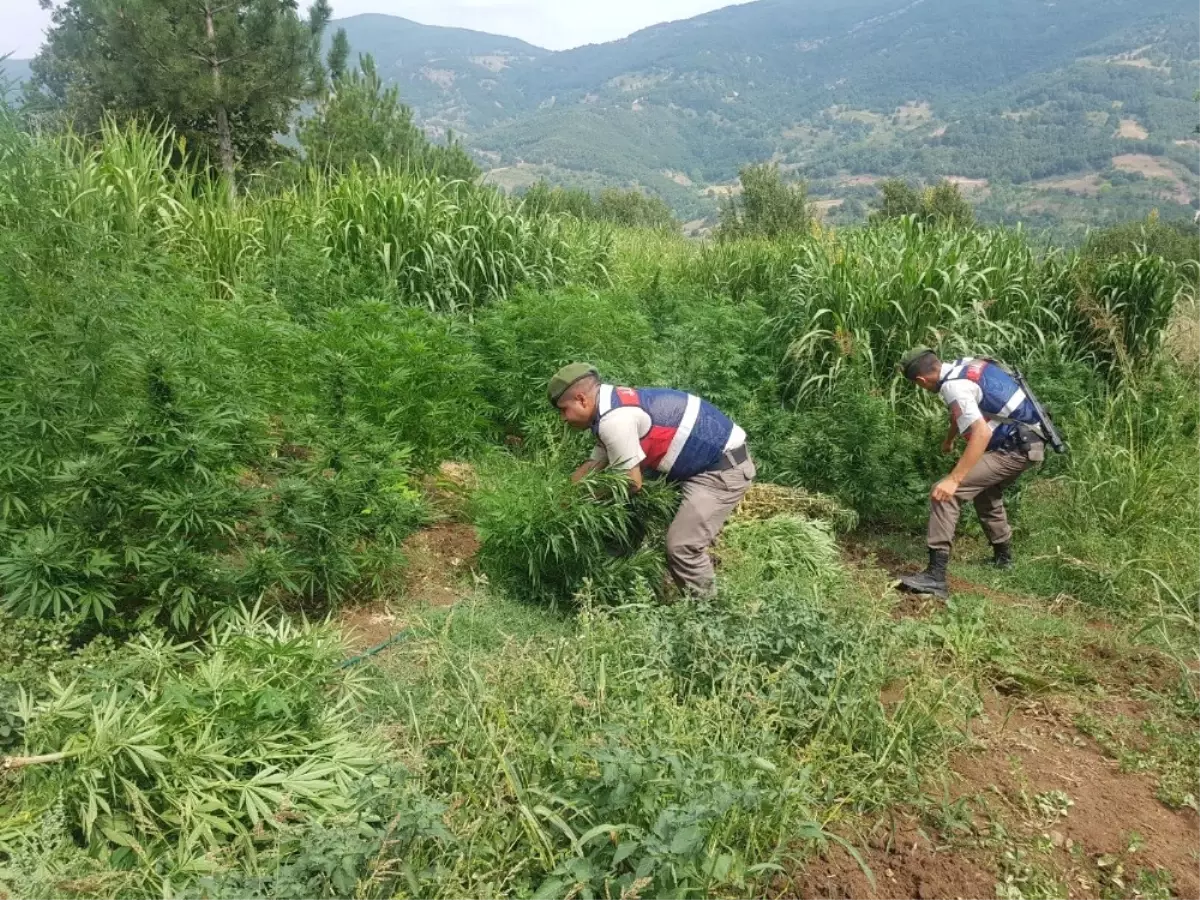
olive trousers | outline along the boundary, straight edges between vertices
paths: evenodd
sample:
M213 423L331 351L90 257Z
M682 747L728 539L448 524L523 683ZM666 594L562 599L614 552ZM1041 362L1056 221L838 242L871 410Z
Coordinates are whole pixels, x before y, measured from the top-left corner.
M669 571L672 577L682 590L706 597L715 594L715 573L709 551L727 519L749 488L756 474L753 460L749 456L741 464L725 470L703 472L681 482L682 502L668 530L666 540Z
M1002 493L1025 472L1043 458L1043 445L1036 443L1029 453L1004 450L987 452L970 470L951 499L943 502L931 501L926 545L931 549L949 551L953 542L962 503L968 501L973 502L985 535L992 544L1006 543L1011 540L1012 531L1008 521Z

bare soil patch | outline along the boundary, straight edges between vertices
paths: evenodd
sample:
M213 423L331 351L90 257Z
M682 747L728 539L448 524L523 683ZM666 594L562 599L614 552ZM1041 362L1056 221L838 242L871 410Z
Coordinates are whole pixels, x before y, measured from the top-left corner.
M403 591L400 598L387 598L343 610L339 621L351 647L360 650L378 645L406 627L410 622L405 610L420 607L448 606L470 594L470 576L472 564L479 547L479 540L472 525L449 522L436 524L413 534L405 541L403 547L408 563L403 579Z
M492 72L498 72L508 67L508 63L511 58L505 55L497 54L470 57L470 61Z
M1044 835L1050 839L1052 859L1071 897L1098 897L1107 877L1099 863L1118 858L1130 877L1135 869L1165 869L1172 874L1175 893L1181 897L1200 897L1200 879L1197 875L1197 829L1200 822L1194 810L1172 811L1155 798L1153 781L1141 774L1120 772L1115 761L1108 759L1097 745L1036 703L1020 709L994 694L985 699L986 713L975 730L980 749L958 753L951 761L963 795L986 795L997 799L1008 827L1032 837ZM1061 792L1071 803L1064 810L1047 814L1037 797L1060 796L1051 792ZM1141 837L1135 845L1133 833Z
M913 816L902 813L891 822L883 821L859 852L874 878L874 884L855 859L843 847L835 845L821 858L810 863L788 896L809 898L865 898L888 900L951 898L978 898L994 896L996 879L994 868L983 851L940 851Z
M885 176L869 174L843 176L838 182L841 186L868 186L873 185L885 180Z
M739 196L742 192L742 185L740 183L710 185L702 190L701 194L705 196L722 197Z
M444 89L450 89L454 84L457 76L453 70L433 68L434 67L422 67L420 72L423 77Z
M1074 177L1042 180L1032 183L1035 188L1041 190L1052 190L1088 196L1095 196L1099 194L1103 183L1098 174L1093 173Z
M823 215L831 210L840 207L845 203L844 198L833 198L829 199L814 200L812 204L819 214Z
M1156 800L1152 781L1141 774L1122 773L1094 742L1078 733L1070 722L1075 708L1026 701L1020 706L992 692L984 696L985 714L972 723L973 748L956 753L951 760L951 798L971 801L977 838L945 837L909 810L895 811L877 820L865 838L850 839L874 877L869 877L850 853L834 843L793 881L780 884L775 896L814 898L959 898L995 896L1001 854L1011 846L1040 844L1047 853L1037 861L1049 868L1071 899L1116 896L1113 878L1119 869L1128 885L1138 870L1171 872L1174 896L1187 898L1200 896L1200 879L1197 875L1198 819L1194 810L1172 811ZM1104 710L1112 715L1139 714L1143 706L1133 701L1115 701ZM1002 825L1003 840L996 839L986 820Z
M1114 136L1122 138L1127 138L1139 140L1144 140L1149 136L1147 131L1135 118L1124 118L1120 120L1119 128Z
M1110 60L1113 64L1153 70L1164 73L1170 73L1170 67L1162 66L1156 64L1150 60L1140 57L1136 58L1122 59L1116 59Z
M984 178L970 178L963 176L950 175L946 176L946 180L956 185L966 194L985 191L989 185L988 179Z
M923 123L928 122L933 118L931 106L927 100L917 103L911 102L896 108L894 116L898 126L902 128L915 128Z
M1188 185L1163 159L1145 154L1121 154L1112 158L1113 167L1121 170L1138 172L1148 178L1162 179L1171 182L1172 186L1168 198L1182 204L1191 203L1192 193Z

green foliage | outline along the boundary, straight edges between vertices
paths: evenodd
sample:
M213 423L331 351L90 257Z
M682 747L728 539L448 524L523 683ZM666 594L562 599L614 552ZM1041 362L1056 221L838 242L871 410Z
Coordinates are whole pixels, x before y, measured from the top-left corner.
M677 230L678 223L671 210L662 199L635 189L624 190L613 187L602 189L597 196L578 188L553 187L544 180L538 180L521 194L522 208L538 214L571 215L583 221L605 222L626 227Z
M1143 370L1154 362L1171 319L1183 274L1198 272L1196 263L1185 263L1182 269L1158 256L1137 256L1129 254L1098 265L1084 274L1083 290L1078 302L1080 342L1090 350L1093 360L1100 369L1116 376L1126 376Z
M184 150L203 164L219 164L227 177L232 177L235 157L260 163L279 153L273 135L286 131L298 103L317 92L323 77L317 50L330 14L329 4L319 0L310 8L307 22L298 16L294 5L258 0L211 5L145 0L119 4L108 0L68 0L55 8L45 48L34 62L31 101L60 108L69 120L83 130L96 133L105 117L152 120L175 128L188 145Z
M205 853L254 868L257 840L286 823L350 808L356 785L373 766L379 748L357 736L350 725L348 703L357 690L354 675L334 668L342 649L329 627L294 626L285 619L270 623L261 613L243 611L209 634L203 646L176 644L151 633L140 635L100 669L75 669L73 681L64 684L51 676L22 691L17 705L27 755L62 753L61 762L21 768L16 821L33 821L60 806L68 827L94 856L115 869L134 870L131 894L161 893L166 884L205 873ZM19 861L36 834L27 828L8 841L5 849Z
M1020 550L1012 573L967 574L1122 617L1179 664L1178 719L1194 725L1195 545L1197 399L1194 368L1162 330L1189 294L1195 270L1117 240L1115 256L1036 249L1022 233L904 222L698 244L662 229L616 230L465 183L364 166L258 185L234 201L208 178L173 167L171 134L109 124L100 143L24 133L0 119L0 670L0 750L65 755L0 783L0 891L53 896L715 896L764 894L852 823L843 817L916 800L923 778L942 764L976 698L958 679L978 675L1016 689L1087 678L1088 666L1051 660L1053 645L1081 645L1066 602L1022 634L990 599L965 596L928 618L898 622L883 574L864 566L846 578L826 515L850 528L855 516L808 493L819 487L853 509L866 529L901 525L896 548L912 551L930 484L948 465L934 455L945 409L895 377L896 356L917 341L952 354L992 354L1021 367L1056 413L1073 450L1026 477L1012 512ZM566 430L545 401L546 380L558 365L580 359L617 382L687 387L716 402L745 427L765 478L800 486L761 491L732 519L717 548L721 591L714 601L659 604L663 537L675 492L654 482L633 498L622 475L568 482L589 438ZM412 631L348 677L329 631L287 624L281 606L321 610L366 592L397 600L401 542L423 519L417 476L451 456L476 463L481 486L470 510L482 539L476 601L406 621ZM1182 804L1193 791L1183 764L1174 762L1162 795ZM513 452L481 453L504 429Z
M1194 389L1168 372L1159 371L1156 375L1123 385L1114 395L1075 407L1067 424L1071 442L1070 468L1053 480L1037 487L1027 507L1028 534L1042 548L1046 560L1036 573L1041 592L1056 588L1094 605L1130 614L1154 601L1157 581L1150 572L1181 596L1196 589L1196 574L1189 550L1200 538L1192 511L1197 495L1194 453L1200 409Z
M624 474L591 475L580 487L572 484L561 466L530 463L509 463L485 479L485 487L476 500L474 517L481 541L479 563L493 585L513 597L554 604L570 603L581 590L600 600L613 603L641 585L643 590L658 591L666 570L662 549L666 528L676 502L672 490L651 482L634 495Z
M974 209L963 197L957 184L944 179L932 187L918 190L902 179L888 179L880 185L880 209L871 215L874 222L910 216L929 224L947 224L968 227L974 224L975 216Z
M803 234L808 230L812 218L807 203L807 191L804 182L785 184L777 164L763 164L744 166L739 172L741 194L732 193L722 203L720 213L720 225L718 233L722 240L733 240L746 237L763 237L772 239Z
M818 523L784 518L730 527L721 566L727 589L715 603L652 604L635 589L618 610L586 601L574 632L564 636L523 631L513 624L520 608L492 601L458 609L385 676L394 688L386 716L406 711L413 726L403 731L403 752L419 754L421 788L432 799L457 798L444 820L455 843L403 842L387 854L393 865L377 867L380 894L452 896L487 893L541 896L700 895L761 892L777 870L835 839L825 833L827 809L874 808L908 789L883 773L935 764L940 733L933 710L949 708L920 676L890 719L876 699L900 648L886 614L841 600L842 576L830 532Z
M554 370L571 362L589 362L597 368L603 378L629 384L643 382L654 370L655 347L651 325L634 298L615 290L597 294L578 289L517 296L495 305L479 318L477 333L479 352L489 372L485 387L503 423L517 428L534 417L556 416L547 401L547 384Z
M789 394L800 401L818 392L835 390L840 376L855 369L868 374L870 384L882 385L891 378L904 348L926 344L939 349L945 359L963 355L988 355L1016 363L1055 340L1074 323L1074 309L1066 286L1071 266L1053 255L1042 263L1022 235L1010 232L947 231L907 220L876 228L837 234L832 241L809 241L796 248L787 301L781 303L771 325L784 357L781 374Z
M462 457L478 446L486 431L487 408L481 396L488 378L483 362L476 355L463 324L419 309L404 309L376 300L361 300L325 310L312 325L310 357L320 363L309 375L311 392L322 398L321 414L333 428L353 427L369 431L380 445L411 448L416 464L430 468L445 459Z
M1084 257L1097 265L1103 265L1116 257L1131 254L1156 255L1173 264L1200 263L1200 244L1195 227L1182 222L1164 222L1154 216L1140 222L1131 222L1092 232L1088 237L1082 251Z
M460 145L451 141L445 146L433 145L412 120L411 110L400 102L398 87L384 88L372 57L367 55L360 59L359 68L333 78L329 93L319 104L314 115L302 121L298 129L300 142L309 161L320 169L344 172L355 164L366 167L376 163L386 168L438 176L443 178L473 181L480 172ZM330 53L342 52L336 42Z
M397 173L373 173L355 167L332 186L315 188L309 196L316 199L320 214L315 222L332 254L359 265L374 267L392 285L400 301L439 311L471 310L503 297L520 283L550 288L569 274L579 280L602 279L608 248L605 234L585 231L551 217L524 217L500 194L488 188L464 186L427 177L416 179Z
M876 389L852 376L824 403L802 406L795 413L776 413L761 425L763 473L768 480L801 486L835 496L867 521L917 524L927 510L927 486L939 472L937 460L930 457L944 431L944 420L905 414Z

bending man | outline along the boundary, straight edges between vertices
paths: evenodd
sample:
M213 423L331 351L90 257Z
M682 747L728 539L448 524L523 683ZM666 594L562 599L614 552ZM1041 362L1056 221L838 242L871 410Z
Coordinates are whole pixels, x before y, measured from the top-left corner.
M549 382L549 399L569 425L577 430L591 429L597 441L593 454L572 476L577 481L592 471L607 469L627 472L635 491L641 488L644 475L658 475L681 485L683 499L667 534L667 556L671 575L681 589L704 597L715 594L715 574L708 551L727 519L749 487L757 472L746 445L746 433L715 407L695 395L666 388L628 388L602 383L594 367L578 362L561 368Z
M981 524L993 548L993 564L1003 569L1012 566L1011 533L1003 500L1003 491L1044 456L1044 441L1036 408L1012 376L993 361L969 357L944 364L930 348L917 348L904 356L900 364L906 379L931 392L938 392L950 412L950 426L941 449L950 453L957 435L966 438L967 447L950 473L932 488L927 540L929 559L925 572L900 578L903 589L947 597L947 567L962 502L972 500Z

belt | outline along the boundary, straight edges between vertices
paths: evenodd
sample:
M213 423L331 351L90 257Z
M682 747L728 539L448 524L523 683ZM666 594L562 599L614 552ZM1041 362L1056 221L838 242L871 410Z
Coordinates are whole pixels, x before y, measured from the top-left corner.
M719 458L717 462L710 470L719 472L734 468L743 464L749 459L748 445L744 444L725 453Z

